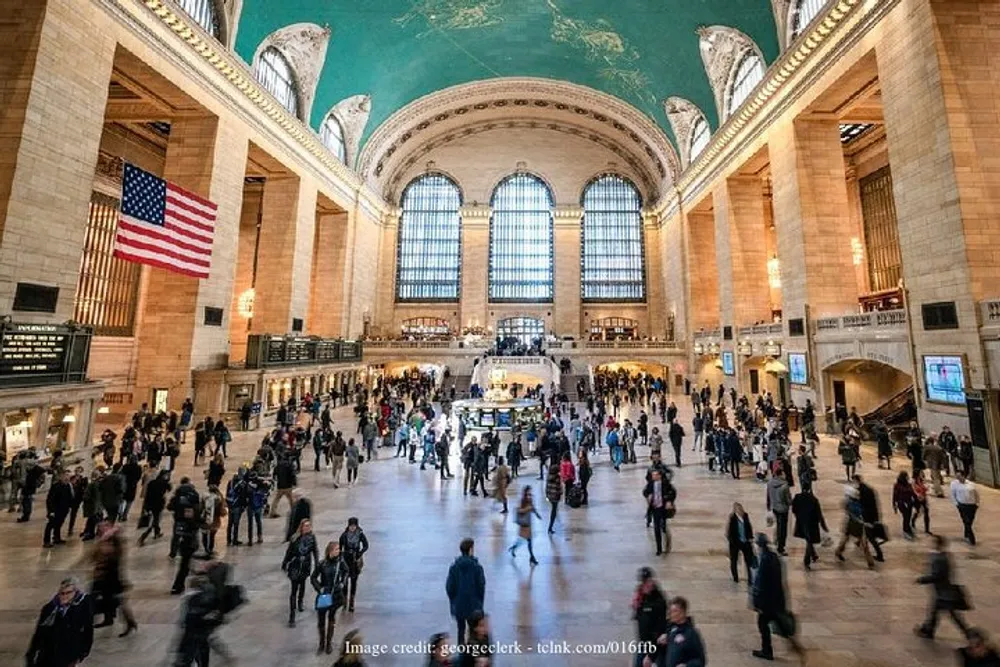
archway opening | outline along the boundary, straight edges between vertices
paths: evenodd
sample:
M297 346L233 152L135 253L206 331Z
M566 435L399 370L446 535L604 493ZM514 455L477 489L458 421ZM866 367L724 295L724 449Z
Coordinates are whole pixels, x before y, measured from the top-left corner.
M823 369L822 376L827 407L835 410L838 405L849 412L855 409L865 423L880 422L891 429L903 427L916 417L916 406L913 394L913 377L891 365L868 359L845 359Z

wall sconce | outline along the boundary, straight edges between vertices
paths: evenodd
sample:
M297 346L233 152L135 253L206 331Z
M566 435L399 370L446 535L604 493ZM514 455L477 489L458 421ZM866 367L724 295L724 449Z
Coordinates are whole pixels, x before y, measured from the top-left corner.
M771 288L776 289L781 287L781 283L780 262L775 254L767 263L767 269L769 285Z
M861 266L864 256L864 247L861 241L858 237L852 237L851 242L852 258L854 266Z
M238 300L237 308L239 315L245 319L250 319L254 316L255 294L255 289L251 287L243 292L239 297Z
M68 414L63 417L62 422L65 423L74 423L76 420L75 415L71 414Z
M107 406L102 406L98 408L98 414L109 414L111 409Z

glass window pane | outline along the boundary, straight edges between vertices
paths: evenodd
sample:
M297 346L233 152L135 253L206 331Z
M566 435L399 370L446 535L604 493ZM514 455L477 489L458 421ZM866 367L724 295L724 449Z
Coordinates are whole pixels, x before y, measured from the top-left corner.
M553 197L547 185L538 177L528 174L515 174L507 178L498 185L492 197L492 213L490 229L489 280L489 298L493 301L516 302L551 302L553 297Z
M254 71L255 76L264 88L274 96L279 103L298 118L298 106L297 87L292 69L286 58L274 47L269 47L261 54Z
M179 7L199 24L204 30L218 39L220 38L220 26L214 0L176 0Z
M792 39L796 38L819 14L823 7L827 4L828 0L797 0L796 7L793 18L793 28Z
M748 51L743 57L737 70L733 82L729 103L727 116L731 114L743 104L763 78L765 71L764 64L758 55L752 51Z
M708 145L711 137L710 128L707 122L703 117L699 117L694 126L692 132L690 154L690 162L694 162L697 157L701 154Z
M530 347L544 336L544 324L541 319L526 317L510 317L497 321L497 336L502 342L513 337L523 344Z
M460 293L461 273L461 231L460 216L461 194L457 185L446 176L439 174L428 174L415 179L404 191L401 204L402 210L399 228L397 263L396 297L398 301L458 301Z
M584 192L583 199L584 216L583 221L581 259L582 270L581 281L582 299L589 301L605 301L628 302L645 300L644 246L641 209L641 195L632 183L618 175L606 175L590 183Z
M330 150L334 153L341 162L345 162L345 158L346 150L342 127L339 121L330 113L325 120L321 128L320 133L321 142Z

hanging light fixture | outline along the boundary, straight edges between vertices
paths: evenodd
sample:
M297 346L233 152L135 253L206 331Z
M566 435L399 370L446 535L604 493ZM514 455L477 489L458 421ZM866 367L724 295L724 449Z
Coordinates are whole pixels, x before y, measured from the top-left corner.
M864 247L861 241L858 237L852 237L851 240L852 258L854 266L860 266L862 263L864 255Z
M767 268L769 284L771 288L776 289L781 287L781 281L780 262L775 254L767 263Z

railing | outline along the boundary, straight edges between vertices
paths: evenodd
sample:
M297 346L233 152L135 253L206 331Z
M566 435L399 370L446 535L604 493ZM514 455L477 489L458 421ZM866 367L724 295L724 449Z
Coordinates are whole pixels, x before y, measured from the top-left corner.
M980 302L982 322L983 326L993 326L1000 325L1000 299L993 299Z
M899 309L886 311L874 311L865 313L845 315L840 317L819 318L815 322L816 331L857 330L879 328L897 328L905 326L907 322L906 310Z
M676 341L589 341L583 344L586 349L682 349L682 344Z
M775 323L748 325L742 326L737 329L737 333L739 337L761 336L774 337L784 335L783 323Z
M544 353L577 349L598 350L602 349L661 350L678 350L683 349L683 343L676 341L555 341L544 345ZM492 341L484 340L468 342L456 341L421 341L384 340L380 341L364 341L365 348L369 350L378 349L406 350L419 349L489 349L492 345ZM715 335L719 336L717 329Z

